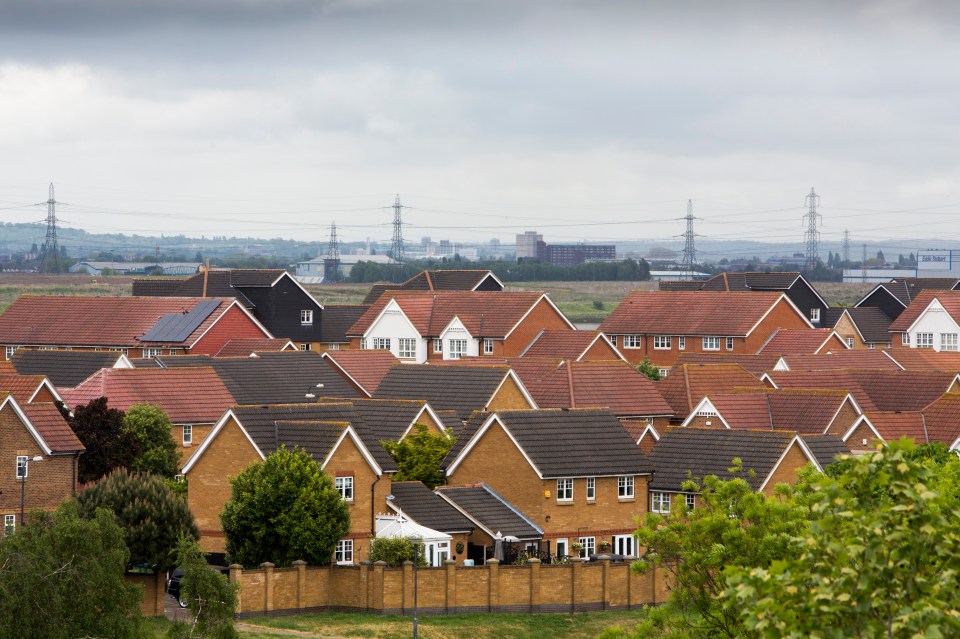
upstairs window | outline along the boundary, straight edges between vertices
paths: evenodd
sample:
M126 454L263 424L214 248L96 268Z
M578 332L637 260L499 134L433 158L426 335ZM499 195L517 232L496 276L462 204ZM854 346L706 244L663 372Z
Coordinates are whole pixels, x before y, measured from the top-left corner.
M300 310L300 321L301 325L306 326L313 324L313 310Z
M640 335L623 335L623 349L636 349L641 348L642 344L642 340Z
M958 335L955 333L945 333L941 335L940 351L958 351Z
M557 479L557 501L573 501L573 479L570 478Z
M847 337L846 339L846 343L849 348L853 348L854 346L854 338L852 337Z
M810 318L811 322L815 322L815 323L820 321L820 314L821 308L812 308L810 311Z
M727 337L726 340L726 350L728 351L732 351L734 347L734 338L732 337Z
M917 342L916 347L919 348L933 348L933 333L916 333L916 338Z
M666 350L672 348L672 336L667 336L657 335L653 337L653 343L654 349L659 350Z
M483 341L483 351L485 355L492 355L494 352L494 340L486 337Z
M192 444L192 425L188 424L183 425L183 435L182 440L184 446L188 446Z
M162 355L162 349L158 348L143 348L143 357L148 359L158 357Z
M651 492L651 511L655 513L668 514L670 513L670 494L665 492Z
M720 337L712 336L707 337L702 337L702 347L704 351L720 351Z
M588 501L592 501L596 499L596 480L593 476L586 479L586 498Z
M416 352L417 344L415 338L399 338L398 343L398 357L402 359L416 359Z
M683 336L679 336L678 339L678 349L681 350L685 350L685 337Z
M433 345L433 353L442 353L443 348L442 345L442 339L438 338L434 338L432 341Z
M353 501L354 497L354 479L351 475L344 477L335 477L335 486L341 497L345 501Z
M620 476L618 479L618 498L634 498L634 476Z
M467 340L463 339L452 339L448 341L449 347L449 355L450 359L458 359L467 354Z
M28 467L28 456L18 455L16 458L16 479L23 479L27 477Z
M390 350L391 346L391 338L374 337L372 343L372 348L375 350Z

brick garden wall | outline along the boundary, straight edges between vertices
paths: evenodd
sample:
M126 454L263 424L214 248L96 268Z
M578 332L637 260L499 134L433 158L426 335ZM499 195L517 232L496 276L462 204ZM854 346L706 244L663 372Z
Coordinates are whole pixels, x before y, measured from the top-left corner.
M498 612L533 613L620 610L662 603L669 595L666 570L655 570L643 575L634 574L627 563L612 563L608 560L587 563L577 560L558 565L541 565L538 560L531 560L530 564L521 566L501 566L493 560L484 566L462 567L449 560L443 568L418 568L417 583L418 614L430 615ZM384 564L363 562L357 566L308 567L300 561L290 568L278 569L267 563L257 570L244 570L238 566L231 566L230 580L240 585L240 601L237 612L240 617L289 614L332 610L411 615L413 610L414 570L410 564L400 568L387 568Z

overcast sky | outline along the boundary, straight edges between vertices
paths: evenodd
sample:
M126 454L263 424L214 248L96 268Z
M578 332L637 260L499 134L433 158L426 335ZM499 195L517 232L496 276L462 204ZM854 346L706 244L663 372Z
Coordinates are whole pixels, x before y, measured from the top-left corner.
M709 238L803 242L804 197L813 186L821 196L822 240L838 239L849 228L853 244L895 237L960 239L960 3L912 1L822 2L423 0L4 0L0 5L0 220L42 220L47 188L54 181L62 223L94 232L282 237L326 241L331 221L336 221L341 240L390 240L394 193L404 202L405 238L512 241L514 233L538 228L549 242L673 237L682 233L687 198L692 198L698 233Z

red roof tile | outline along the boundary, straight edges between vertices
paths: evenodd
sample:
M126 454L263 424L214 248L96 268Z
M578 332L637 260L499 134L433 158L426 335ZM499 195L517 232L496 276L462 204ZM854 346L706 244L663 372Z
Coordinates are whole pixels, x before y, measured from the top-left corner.
M887 355L889 351L865 349L845 349L817 355L787 355L782 357L790 370L822 370L855 369L902 370L900 366Z
M671 374L656 385L677 416L687 416L703 397L720 393L726 393L737 387L750 387L763 390L767 386L743 367L734 364L720 365L687 365L674 368Z
M939 372L846 369L842 370L802 371L776 371L769 374L778 388L838 389L850 392L863 410L868 413L876 411L903 411L920 410L943 395L953 383L954 375Z
M85 449L55 405L51 403L37 403L33 404L21 404L22 409L32 424L46 443L54 453L80 451Z
M431 292L409 291L390 291L380 297L346 333L351 336L359 336L365 333L391 300L395 300L405 315L421 335L430 337L439 335L456 316L474 337L505 337L534 305L545 295L541 292L513 291L439 291Z
M127 369L103 369L74 389L62 389L62 394L66 403L71 406L82 405L102 396L107 397L110 407L126 411L135 404L148 403L160 406L174 423L214 423L236 402L214 370L209 367L163 369L155 368Z
M921 411L876 411L868 413L867 418L884 440L889 441L896 440L902 437L907 437L913 439L918 443L926 443L926 436L923 425L923 415ZM855 445L861 445L858 440ZM868 437L868 445L871 439Z
M948 393L943 396L923 409L926 431L930 442L939 441L951 446L960 436L960 394Z
M834 333L833 329L826 328L812 329L790 329L782 328L777 330L763 346L759 349L757 353L776 354L782 355L789 354L817 354L821 349L848 350L842 339Z
M750 430L779 430L794 431L806 434L821 434L825 432L847 397L847 393L842 391L801 389L757 393L746 390L741 393L709 395L709 399L730 428Z
M293 344L289 339L271 338L236 338L226 342L215 357L243 357L248 356L256 352L272 352L286 350Z
M733 364L741 366L748 371L758 377L765 372L772 370L781 357L779 355L763 354L704 353L685 352L680 354L674 367L669 374L673 375L674 370L685 364L697 365L704 364L708 365Z
M400 361L388 350L334 350L325 352L323 356L339 372L345 375L361 387L369 396L374 393L392 366Z
M635 291L629 294L599 327L605 334L638 334L746 336L762 318L785 295L774 292L657 291Z
M42 375L19 375L14 372L12 373L0 373L0 390L6 391L14 397L18 404L23 405L27 404L43 383L46 378Z
M926 309L934 299L938 300L943 307L956 323L960 323L960 291L946 290L922 290L907 307L890 325L890 332L902 332L907 331Z
M894 350L885 351L889 356L907 370L941 371L955 373L960 372L960 353L954 352L939 352L929 349L899 348Z
M114 297L102 296L43 296L21 295L0 317L0 343L19 345L54 345L120 347L140 347L146 344L139 341L164 315L187 312L199 304L213 300L219 301L220 305L184 341L171 343L180 346L191 344L222 316L234 300L230 298ZM152 342L146 345L160 347L167 343Z
M545 329L536 337L522 354L521 357L556 359L562 359L570 361L578 361L595 342L604 342L601 331L562 331ZM606 343L603 360L622 360L616 348Z

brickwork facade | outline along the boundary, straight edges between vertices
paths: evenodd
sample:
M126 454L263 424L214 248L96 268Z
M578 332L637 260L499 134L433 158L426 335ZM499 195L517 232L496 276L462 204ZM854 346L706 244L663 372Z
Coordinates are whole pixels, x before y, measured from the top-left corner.
M778 466L773 470L772 474L762 492L768 496L773 496L777 484L782 483L793 485L799 480L799 471L807 465L810 461L800 446L799 442L794 442L788 450Z
M493 411L506 410L525 410L534 408L530 402L524 395L517 383L512 377L507 377L488 404L487 410Z
M260 338L268 336L239 306L235 305L226 312L193 346L190 351L191 354L203 354L214 355L221 350L226 343L232 339L247 338Z

